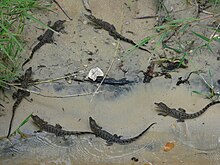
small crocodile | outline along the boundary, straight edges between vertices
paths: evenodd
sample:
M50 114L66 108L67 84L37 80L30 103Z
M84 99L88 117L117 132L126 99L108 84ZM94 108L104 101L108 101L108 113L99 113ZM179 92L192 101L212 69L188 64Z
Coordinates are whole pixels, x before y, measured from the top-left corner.
M20 79L19 77L21 85L22 90L21 88L20 90L19 88L17 92L13 93L13 98L16 99L16 100L12 108L12 116L10 121L9 128L7 136L7 138L10 136L12 124L14 118L15 112L17 108L20 104L22 102L23 98L30 96L30 92L23 90L22 89L26 89L28 88L28 85L31 81L32 83L32 69L30 66L25 72L25 73Z
M115 27L114 25L100 19L99 19L92 15L88 15L84 14L86 18L87 18L98 26L109 32L109 35L113 37L115 40L119 39L126 42L131 44L135 46L137 46L137 44L133 41L132 40L127 38L123 36L117 32ZM137 47L140 49L149 52L147 53L152 53L148 50L140 47Z
M166 116L168 115L177 119L178 119L177 122L184 122L185 119L193 119L198 117L204 113L208 108L216 104L220 103L220 101L214 101L212 102L207 105L201 110L197 112L190 114L186 113L186 110L182 108L174 109L176 108L169 108L166 104L162 102L158 103L154 103L158 106L159 109L157 110L161 113L158 113L158 115Z
M48 43L52 43L53 41L53 36L54 32L52 30L48 29L43 35L41 35L37 38L39 41L39 42L33 49L30 56L22 65L22 69L23 67L26 63L27 63L32 59L35 52L45 44ZM59 32L64 29L64 25L63 25L66 20L59 20L55 22L51 27L54 31Z
M104 84L113 85L117 85L115 86L120 85L124 85L134 83L134 81L127 80L126 78L122 78L117 80L113 78L108 77L104 79L104 81L103 78L103 76L97 76L97 79L94 81L90 80L90 82L92 82L101 83L102 81L103 79L103 85Z
M107 145L109 145L109 146L113 144L113 143L117 143L121 145L123 145L128 144L133 142L139 138L146 132L155 124L157 123L153 123L146 129L138 135L132 138L125 139L121 139L122 136L117 136L119 135L115 134L114 135L104 130L102 130L102 126L101 128L92 117L89 117L90 129L91 127L92 133L93 131L96 137L101 137L101 138L106 140Z
M84 131L86 132L74 131L69 131L63 130L61 125L57 124L54 126L45 121L38 116L36 115L31 115L32 118L35 125L36 124L40 129L40 131L46 131L46 132L55 134L57 136L75 135L77 136L80 135L91 134L95 134L92 132L88 132Z

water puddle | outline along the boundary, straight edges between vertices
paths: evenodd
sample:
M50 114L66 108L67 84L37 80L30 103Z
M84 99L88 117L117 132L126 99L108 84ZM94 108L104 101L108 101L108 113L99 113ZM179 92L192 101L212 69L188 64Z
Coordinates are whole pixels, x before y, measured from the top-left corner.
M65 139L45 132L39 133L33 133L37 128L29 121L23 130L30 135L27 139L22 139L18 136L11 139L11 141L7 140L1 141L1 152L0 156L2 163L7 162L12 159L18 162L27 163L30 159L38 162L43 161L43 162L59 164L59 163L70 164L77 162L84 164L90 163L99 164L117 164L132 163L131 157L138 158L139 163L154 162L162 162L172 163L176 162L189 163L190 157L185 160L185 156L190 153L205 161L214 161L218 159L220 131L215 128L213 123L217 122L218 105L212 107L205 115L193 120L188 120L183 123L177 123L175 119L168 117L158 116L153 102L164 101L169 105L174 107L180 106L192 110L200 109L202 105L206 105L206 100L204 103L196 104L202 100L198 97L193 97L193 99L189 97L189 92L184 88L173 89L169 81L164 80L164 89L159 90L153 86L143 85L134 86L130 93L112 100L104 100L97 96L90 102L91 96L72 99L60 100L49 99L44 108L39 108L43 106L44 98L33 96L34 102L30 104L26 104L27 110L17 116L15 121L22 118L22 116L31 112L37 114L52 124L59 123L67 130L89 130L88 117L92 115L101 126L107 131L121 135L125 138L129 138L138 134L153 122L158 122L145 134L135 142L128 145L122 145L114 144L111 146L107 146L105 141L92 135L78 137L72 136ZM167 152L163 151L163 146L170 141L175 141L175 146L171 151ZM55 108L58 109L65 105L64 111L60 110L60 113L54 113L54 100L59 106ZM182 99L175 99L177 92ZM162 82L155 81L153 85L158 85ZM171 155L173 159L166 159ZM209 154L216 158L212 159Z
M188 68L177 70L171 73L173 79L166 79L162 77L153 78L150 83L143 83L143 73L146 69L152 56L140 50L136 50L126 56L121 56L121 52L130 48L128 43L121 42L118 55L108 75L116 79L125 78L135 83L118 86L102 84L99 94L91 95L97 88L97 83L68 81L62 79L58 81L40 84L29 89L49 96L73 95L77 97L58 98L43 97L32 93L30 97L33 101L23 100L17 109L12 128L14 131L26 117L32 113L40 117L52 125L60 124L64 130L90 131L88 118L92 116L102 128L113 134L121 135L125 138L135 137L152 123L157 123L141 137L133 143L126 145L113 144L112 146L107 146L104 140L93 135L80 136L58 137L52 134L44 132L35 133L38 129L33 123L31 118L20 130L27 134L27 138L22 138L18 135L5 139L0 140L0 164L80 164L107 164L140 164L144 165L177 164L219 164L220 156L220 130L217 124L219 120L219 104L212 106L202 115L197 118L180 122L169 116L159 116L154 102L164 102L171 108L183 108L190 113L197 112L206 106L211 101L199 95L191 94L193 90L204 92L209 92L207 87L198 75L193 75L190 79L190 85L186 84L176 85L179 76L185 76L194 69L201 67L206 68L208 63L213 72L213 81L217 82L219 78L219 66L214 56L192 56L194 63L190 63ZM85 10L82 5L81 1L65 1L61 3L74 20L66 22L65 27L68 34L61 34L55 37L57 45L47 44L37 51L30 63L24 67L33 67L34 79L54 79L72 72L83 73L79 76L85 76L91 68L99 66L104 72L109 68L115 52L116 40L104 31L93 28L84 17ZM118 30L123 26L122 34L137 41L151 34L146 28L153 28L156 20L133 20L134 16L145 15L155 15L155 2L142 0L129 2L122 0L115 2L108 0L103 1L91 0L90 5L93 14L114 24ZM9 104L5 105L6 115L0 117L0 136L6 135L11 114L11 109L14 102L11 98L11 91L6 91ZM31 29L27 30L29 40L36 39L36 33ZM164 146L169 142L175 145L170 151L164 151ZM67 18L59 13L59 19ZM50 19L58 19L53 14ZM205 79L209 81L207 73ZM89 95L77 96L85 93ZM219 84L215 87L219 89Z

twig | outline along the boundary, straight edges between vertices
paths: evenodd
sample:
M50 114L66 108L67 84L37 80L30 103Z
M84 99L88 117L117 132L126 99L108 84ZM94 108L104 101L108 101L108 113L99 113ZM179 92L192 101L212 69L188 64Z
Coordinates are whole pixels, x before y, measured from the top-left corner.
M70 20L74 20L72 18L68 16L68 15L59 4L56 0L53 0L54 4L55 2L56 4L62 11Z
M211 35L210 39L213 39L215 36L217 32L217 31L220 27L220 22L217 27L216 28L216 29L212 35Z
M157 18L158 16L159 15L155 15L151 16L144 16L136 17L133 19L144 19Z
M56 98L64 98L77 97L91 95L93 94L93 92L87 93L77 94L69 95L59 96L53 95L55 96L49 95L45 95L38 92L35 92L37 93L33 93L39 95L43 97ZM100 92L95 92L98 93Z
M29 84L33 85L36 85L45 83L49 83L60 80L68 78L75 76L76 76L76 73L74 73L72 74L67 76L59 77L51 79L46 80L36 81L32 83ZM21 84L19 83L5 83L11 86L15 85L16 86Z
M19 87L15 85L9 83L5 83L8 85L13 87L17 89L21 89L21 90L29 92L33 94L39 95L43 97L56 98L63 98L76 97L90 95L95 94L93 92L87 93L78 94L68 95L61 96L55 95L46 95L36 91L33 91ZM97 93L102 92L100 91L98 92L94 92Z
M176 85L179 86L180 84L184 84L185 83L190 84L189 80L190 76L194 73L199 75L199 73L203 72L200 70L196 70L198 71L194 71L190 72L188 76L186 76L188 77L182 80L182 77L179 77L177 82Z
M100 88L102 84L107 76L109 72L112 67L113 63L114 65L115 59L115 58L117 54L119 48L120 42L120 40L118 40L116 48L115 53L112 60L110 65L105 74L102 80L93 94L91 99L90 102L92 102L93 98Z

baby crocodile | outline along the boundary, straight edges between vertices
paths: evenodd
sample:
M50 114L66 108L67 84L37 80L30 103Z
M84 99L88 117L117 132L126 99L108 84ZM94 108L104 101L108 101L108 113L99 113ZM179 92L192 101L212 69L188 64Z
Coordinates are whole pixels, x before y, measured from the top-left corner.
M161 102L159 103L154 103L159 107L158 111L161 112L157 114L159 115L166 116L168 115L173 117L179 120L176 121L179 122L184 122L185 119L193 119L200 116L201 115L210 107L216 104L220 103L220 101L214 101L212 102L207 105L201 110L195 113L189 114L186 113L185 109L180 108L178 109L173 108L169 108L166 104Z
M52 43L53 41L53 36L54 32L52 30L48 29L43 35L41 35L37 38L39 41L39 42L33 49L30 56L22 65L22 69L23 67L26 63L27 63L32 59L35 52L45 44L48 43ZM64 29L64 25L63 25L66 20L59 20L55 22L51 27L54 31L59 32Z
M112 145L113 143L117 143L121 145L123 145L134 142L136 140L140 137L146 132L156 123L153 123L146 129L138 135L132 138L126 139L121 139L122 136L118 136L117 134L112 135L112 134L104 130L102 130L102 126L101 128L92 117L89 117L90 129L91 127L92 133L93 131L96 137L101 137L101 138L106 140L107 145Z
M88 15L84 14L86 18L87 18L98 26L109 32L109 35L113 37L116 41L118 39L126 42L131 44L135 46L138 45L135 42L130 39L127 38L123 36L117 32L115 27L114 25L100 19L99 19L92 15ZM140 47L137 47L140 49L149 52L147 53L152 53L148 50Z
M10 122L8 131L7 138L9 137L11 132L12 124L15 114L16 109L17 109L21 102L22 102L23 98L30 96L30 92L26 91L27 90L18 89L18 91L14 93L13 94L13 98L16 99L16 100L13 106L12 111L12 116ZM21 84L21 88L26 89L28 88L29 84L32 80L32 67L29 67L25 72L25 74L20 77L22 78L19 78L19 80Z
M73 131L69 131L63 130L61 125L57 124L54 126L45 121L38 116L36 115L31 115L32 118L35 124L39 127L41 131L46 131L46 132L55 134L57 136L73 135L78 135L76 136L80 135L91 134L95 134L92 132L87 132Z

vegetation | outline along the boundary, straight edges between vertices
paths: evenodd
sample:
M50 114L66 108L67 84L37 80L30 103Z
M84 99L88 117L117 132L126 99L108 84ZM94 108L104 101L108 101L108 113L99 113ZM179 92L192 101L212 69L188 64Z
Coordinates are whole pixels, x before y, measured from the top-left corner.
M212 100L216 100L219 99L220 94L219 91L216 90L216 84L213 80L213 75L209 69L209 78L208 80L204 78L205 77L200 74L199 75L201 78L206 87L207 87L208 91L209 92L205 92L194 90L191 92L197 94L204 96L204 97Z
M32 114L31 114L23 120L16 130L12 133L11 133L9 137L15 135L16 135L16 133L20 134L21 137L24 138L26 137L26 135L20 131L20 128L28 122L30 117L31 117Z
M47 5L43 6L36 0L1 0L0 3L0 58L0 87L3 86L5 81L9 81L13 79L15 77L17 69L19 68L19 63L17 58L18 54L22 51L23 47L23 41L19 38L22 33L24 29L25 23L27 19L30 19L41 24L42 25L47 26L42 23L33 17L30 13L35 9L46 9Z
M174 19L170 16L168 11L162 3L162 8L167 15L165 16L163 25L154 27L158 33L151 36L146 37L135 46L129 49L125 54L126 55L130 54L130 52L134 51L137 47L142 46L146 44L152 40L157 40L154 46L155 52L159 48L165 48L175 52L180 57L179 68L183 64L185 60L190 61L195 71L200 69L194 67L193 61L189 58L194 55L200 53L204 50L207 50L213 53L212 45L214 42L220 44L220 29L218 24L218 28L214 27L206 26L201 26L200 22L205 21L211 19L217 19L220 15L219 13L212 15L207 15L207 17L199 18L190 18ZM209 82L200 74L198 74L204 83L207 88L208 86L209 92L207 93L201 92L195 90L191 92L205 96L206 98L213 99L218 99L219 93L215 89L215 85L213 81L211 72L209 70L210 82ZM176 38L172 41L176 42L170 46L167 41L174 38L176 33L177 34L182 36L186 35L186 36L190 34L195 36L195 40L188 42L184 42ZM213 35L207 36L195 30L197 25L201 28L205 28ZM216 6L220 4L220 0L210 0L209 2ZM195 41L202 44L195 47L193 45Z

